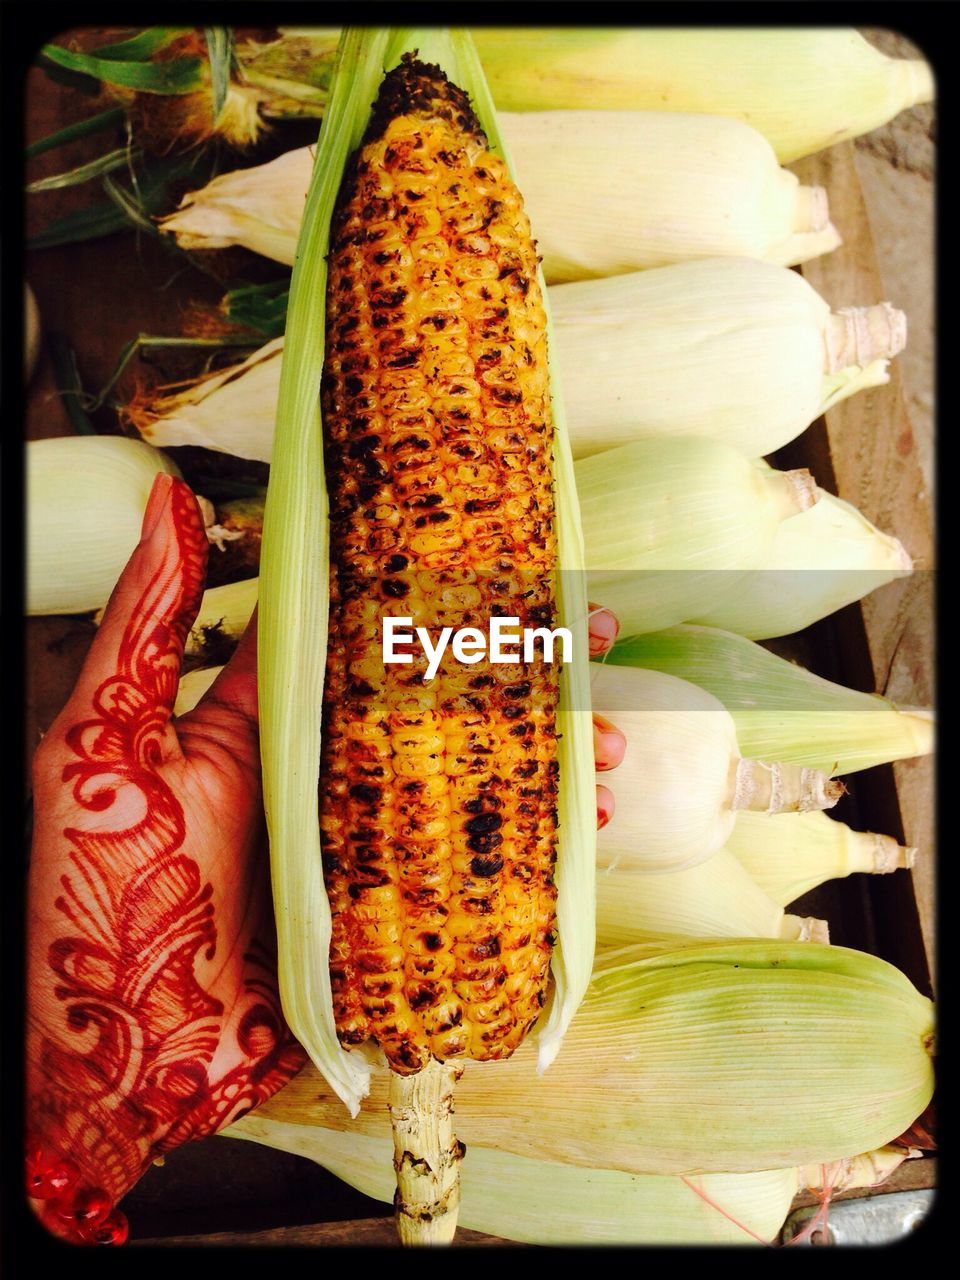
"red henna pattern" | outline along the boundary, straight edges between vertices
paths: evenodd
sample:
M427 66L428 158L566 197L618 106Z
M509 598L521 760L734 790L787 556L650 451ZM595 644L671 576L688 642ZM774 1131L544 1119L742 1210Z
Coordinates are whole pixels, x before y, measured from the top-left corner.
M206 539L193 496L185 485L174 481L170 504L176 535L138 603L120 646L116 674L101 684L93 697L95 717L73 726L66 741L79 760L63 770L79 807L108 816L121 787L128 813L131 788L139 793L140 820L121 829L66 829L71 870L60 878L62 892L55 904L74 931L51 944L47 957L57 979L54 995L66 1005L65 1029L76 1035L42 1041L40 1069L44 1084L32 1107L36 1130L55 1134L60 1152L79 1153L107 1187L127 1189L156 1157L190 1139L209 1135L266 1099L301 1067L304 1054L283 1023L277 995L274 958L254 940L243 958L256 971L244 979L246 1007L233 1013L242 1061L217 1080L210 1080L209 1067L225 1030L222 1003L202 988L195 974L197 959L212 960L218 943L210 883L203 884L197 862L181 850L185 834L183 807L156 771L175 695L186 634L204 585Z

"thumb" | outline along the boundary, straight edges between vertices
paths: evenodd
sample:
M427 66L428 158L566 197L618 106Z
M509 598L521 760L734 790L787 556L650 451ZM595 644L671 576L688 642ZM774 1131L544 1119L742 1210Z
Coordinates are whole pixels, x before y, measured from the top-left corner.
M143 763L157 765L177 752L176 738L170 722L178 684L185 640L198 611L205 580L207 541L197 502L187 484L164 473L156 477L144 515L140 539L111 596L74 691L56 724L72 737L99 735L108 724L111 732L130 736L127 745ZM93 743L72 743L84 755Z

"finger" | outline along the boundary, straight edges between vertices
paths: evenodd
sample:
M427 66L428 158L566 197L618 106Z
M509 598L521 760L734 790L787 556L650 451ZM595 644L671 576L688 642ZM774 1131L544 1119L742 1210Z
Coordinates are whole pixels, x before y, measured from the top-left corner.
M603 655L613 646L619 632L619 622L615 615L609 610L600 606L590 603L588 616L589 654L591 658Z
M185 640L199 607L205 578L207 541L196 499L186 484L170 475L157 475L145 511L140 540L113 591L73 692L55 727L80 733L104 719L121 730L129 729L131 747L155 764L176 753L176 737L169 723L175 700Z
M608 720L602 716L593 714L593 736L596 767L599 772L614 769L622 762L626 749L626 740L624 734Z
M613 816L615 809L615 802L613 794L605 785L597 785L597 829L599 830L606 826Z

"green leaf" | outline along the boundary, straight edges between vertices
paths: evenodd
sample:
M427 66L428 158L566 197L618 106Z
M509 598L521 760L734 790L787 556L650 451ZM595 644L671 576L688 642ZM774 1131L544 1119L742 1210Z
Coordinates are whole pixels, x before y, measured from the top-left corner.
M230 81L230 74L234 59L234 42L233 33L227 28L218 26L204 29L210 67L213 92L213 121L216 122L225 104Z
M72 124L29 145L25 150L25 155L29 158L103 130L121 122L126 117L123 107L117 107Z
M202 87L202 59L195 57L184 57L161 62L123 61L82 53L53 45L45 45L42 50L42 58L66 70L83 74L98 80L143 92L164 95L178 95L196 91Z
M91 403L92 410L99 409L106 402L107 398L118 382L130 361L141 351L166 348L180 348L218 350L225 346L252 346L251 342L246 339L228 337L214 338L198 338L178 336L161 336L141 333L124 344L110 378Z
M129 227L129 221L112 202L102 202L55 220L27 242L28 249L42 249L99 238Z
M278 337L284 332L290 284L289 278L258 285L243 286L226 293L222 305L227 317L231 322L252 330L268 338Z
M121 61L141 61L151 58L154 53L168 46L179 37L190 32L192 27L155 27L150 28L127 40L94 49L91 54L97 58Z
M185 156L168 157L155 161L136 176L136 193L118 186L109 176L102 179L110 199L52 222L26 244L29 249L40 249L97 238L128 228L133 220L140 226L145 216L159 213L168 203L168 190L173 183L197 170L198 180L210 164L209 157L198 152ZM150 224L151 233L157 230Z
M80 185L94 178L111 172L138 158L140 153L124 147L110 152L87 163L68 171L29 183L24 190L30 194Z
M99 80L88 75L63 67L43 56L42 51L37 57L37 65L44 73L46 77L52 81L83 93L94 98L100 94L102 86Z
M66 338L62 333L52 331L47 334L47 344L53 364L56 385L74 429L78 434L89 435L98 434L86 413L82 403L86 398L77 368L75 352Z
M105 177L103 181L103 189L129 222L156 238L160 239L160 232L145 209L139 196L116 183L111 177Z

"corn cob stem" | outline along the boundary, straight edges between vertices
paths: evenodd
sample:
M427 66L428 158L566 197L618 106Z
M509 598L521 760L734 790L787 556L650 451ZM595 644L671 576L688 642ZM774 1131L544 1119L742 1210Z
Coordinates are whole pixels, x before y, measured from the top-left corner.
M418 1074L406 1077L391 1072L389 1095L397 1189L394 1200L398 1233L403 1245L433 1245L450 1243L455 1235L460 1199L459 1164L466 1150L454 1135L454 1087L462 1073L462 1065L431 1059Z
M873 840L873 859L872 866L865 868L876 874L888 874L899 869L911 869L915 864L919 849L915 847L899 845L896 840L889 836L877 833L869 833Z
M789 505L787 509L791 512L802 512L808 510L819 500L820 492L810 471L805 468L791 470L781 473Z
M735 810L765 811L770 814L785 812L821 810L833 807L844 793L843 783L828 778L822 771L781 763L768 764L757 760L741 759L737 761L731 806Z
M786 940L829 944L829 926L827 921L813 917L802 917L789 914L784 914L780 937Z
M826 188L819 186L802 186L797 189L794 230L800 232L820 232L830 226L828 199Z
M827 360L826 372L833 373L854 365L865 366L875 359L888 359L898 354L906 346L907 326L906 315L886 301L873 306L843 308L837 313L831 314L825 336Z

